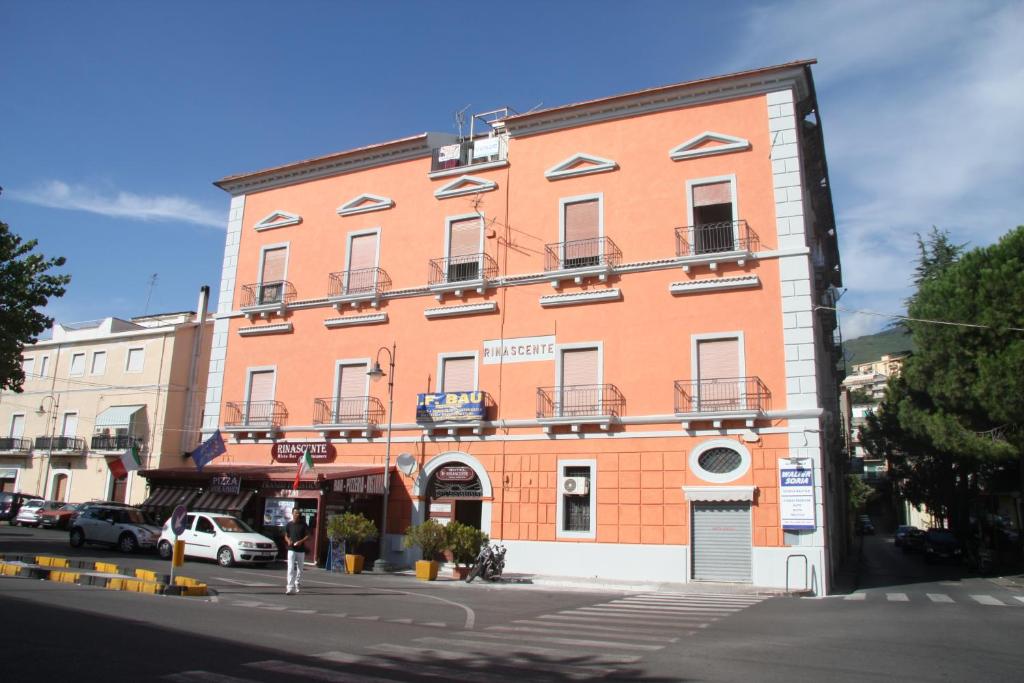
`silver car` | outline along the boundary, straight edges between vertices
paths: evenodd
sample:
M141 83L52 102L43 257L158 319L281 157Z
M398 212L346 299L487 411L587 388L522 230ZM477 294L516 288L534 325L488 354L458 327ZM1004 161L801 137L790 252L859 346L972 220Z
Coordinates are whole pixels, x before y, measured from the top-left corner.
M70 544L74 547L79 547L86 543L94 543L115 546L127 554L142 548L155 548L160 534L160 528L143 512L135 508L119 506L92 505L84 509L73 522L69 537Z

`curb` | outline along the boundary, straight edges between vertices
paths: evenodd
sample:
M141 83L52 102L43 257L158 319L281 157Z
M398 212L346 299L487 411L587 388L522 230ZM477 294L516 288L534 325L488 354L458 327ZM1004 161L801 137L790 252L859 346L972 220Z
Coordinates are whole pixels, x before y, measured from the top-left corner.
M208 585L190 577L177 576L172 584L168 575L162 575L152 570L137 568L132 569L105 562L77 560L54 556L32 555L2 555L0 559L0 577L15 577L98 587L118 591L170 596L203 597L210 595Z

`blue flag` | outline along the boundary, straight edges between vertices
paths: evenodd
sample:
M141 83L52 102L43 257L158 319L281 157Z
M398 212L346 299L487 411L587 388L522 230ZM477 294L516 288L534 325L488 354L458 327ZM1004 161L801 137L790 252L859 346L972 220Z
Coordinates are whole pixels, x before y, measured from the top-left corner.
M214 434L190 454L198 470L201 472L204 466L227 451L221 434L218 429Z

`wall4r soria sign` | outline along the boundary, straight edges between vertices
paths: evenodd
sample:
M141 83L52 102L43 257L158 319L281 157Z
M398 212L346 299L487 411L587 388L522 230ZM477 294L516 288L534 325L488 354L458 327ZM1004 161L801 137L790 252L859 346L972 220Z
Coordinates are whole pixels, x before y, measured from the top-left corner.
M307 447L314 463L327 462L334 462L336 455L336 450L333 444L326 442L291 442L285 441L276 443L272 446L271 453L272 457L276 462L285 463L296 463Z

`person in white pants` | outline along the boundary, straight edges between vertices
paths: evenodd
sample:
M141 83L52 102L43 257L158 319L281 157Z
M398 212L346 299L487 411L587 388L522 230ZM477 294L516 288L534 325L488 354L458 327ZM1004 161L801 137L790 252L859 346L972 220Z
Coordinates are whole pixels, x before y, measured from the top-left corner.
M287 577L286 594L292 595L299 592L300 583L305 553L305 544L309 535L309 527L301 516L298 508L292 508L292 520L285 526L285 538L288 550L287 557Z

